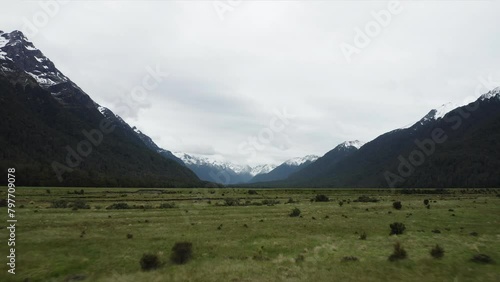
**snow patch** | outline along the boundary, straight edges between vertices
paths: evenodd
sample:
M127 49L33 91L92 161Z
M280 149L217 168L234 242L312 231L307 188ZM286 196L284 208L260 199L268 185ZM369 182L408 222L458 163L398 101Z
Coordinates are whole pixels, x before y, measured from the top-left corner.
M353 140L355 141L348 141L344 142L338 146L342 146L347 148L348 147L354 147L358 149L362 147L365 143L358 140Z
M492 99L490 98L498 97L500 100L500 87L496 87L488 92L488 93L481 95L479 99L482 101Z
M448 113L459 107L463 106L458 104L452 103L451 102L449 103L443 104L442 106L436 109L433 109L436 111L434 115L434 119L436 120L442 118Z
M195 165L199 166L203 165L207 166L211 166L221 170L230 170L239 175L246 174L253 176L264 173L267 173L274 169L277 166L268 164L264 165L258 165L253 167L246 165L240 165L232 163L226 160L221 156L214 155L209 158L202 156L197 156L184 153L180 152L172 152L175 156L179 158L187 165Z
M58 84L57 82L49 78L45 78L30 72L25 71L27 72L26 73L33 77L38 83L40 86L45 87L54 85Z
M98 106L97 108L102 115L106 117L105 113L106 113L108 109L106 107Z
M28 44L29 45L25 45L25 48L30 51L36 51L39 49L34 48L36 47L31 46Z
M2 48L6 46L6 45L9 41L9 40L2 36L4 35L2 33L0 36L0 48Z
M291 158L293 159L291 159L286 161L285 164L292 166L299 166L307 162L312 162L316 161L319 157L320 156L312 155L308 155L304 157Z

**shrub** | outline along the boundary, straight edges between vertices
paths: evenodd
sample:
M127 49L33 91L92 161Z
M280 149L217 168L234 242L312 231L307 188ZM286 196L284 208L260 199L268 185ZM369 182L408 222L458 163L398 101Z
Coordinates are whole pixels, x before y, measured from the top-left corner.
M289 204L295 203L298 201L292 200L294 199L290 197L286 203Z
M366 240L367 236L368 235L364 232L363 231L360 235L359 239L362 240Z
M167 209L174 208L176 207L175 203L164 203L160 204L159 208L162 209Z
M299 254L295 259L296 264L297 263L301 263L305 261L305 256L303 254Z
M262 205L274 206L275 204L279 204L280 202L279 200L271 199L265 199L261 201Z
M341 261L342 262L351 262L358 261L358 258L354 256L346 256L342 258Z
M47 194L51 194L51 190L50 189L46 189L46 192Z
M7 207L8 205L7 200L5 199L0 199L0 207Z
M65 200L56 200L52 201L52 202L50 207L53 208L67 208L68 206L68 202Z
M300 216L301 212L300 209L296 208L294 208L289 215L291 217L296 217Z
M493 259L487 255L483 254L476 254L478 255L474 255L471 259L471 261L478 263L487 264L493 263Z
M131 233L127 234L126 238L127 236L127 239L132 239L133 238L133 234L129 234Z
M178 242L173 246L172 251L171 258L172 262L176 263L177 264L185 264L192 256L192 243L188 242Z
M72 205L74 207L72 208L81 209L90 209L90 206L83 200L79 199L79 200L74 201Z
M400 210L402 207L402 205L400 201L396 201L394 202L393 203L393 208L397 209L395 210Z
M433 248L432 248L430 252L431 256L438 259L443 257L444 255L444 249L438 245L437 245Z
M364 196L359 196L357 200L354 200L354 202L378 202L379 200L375 198L371 198L371 197L363 195Z
M341 208L343 206L343 202L341 201L338 202L338 203Z
M159 257L155 254L143 254L142 258L140 260L141 269L144 271L147 271L159 268L161 264L160 261Z
M325 195L321 194L317 194L319 195L316 195L314 201L319 202L328 202L329 200L329 198Z
M403 234L403 233L406 228L404 224L399 222L395 222L392 224L390 224L391 231L390 235L396 235Z
M128 209L131 207L126 203L115 203L111 205L106 208L107 210L114 209Z
M399 242L397 242L394 246L394 252L389 257L389 261L395 261L405 259L407 256L407 254L403 247L401 246Z
M226 198L225 201L225 205L228 206L237 206L241 203L239 203L239 199L231 198Z
M424 203L425 206L429 205L429 200L428 199L424 199L423 203Z
M258 194L256 190L248 190L248 194L251 195L257 195Z

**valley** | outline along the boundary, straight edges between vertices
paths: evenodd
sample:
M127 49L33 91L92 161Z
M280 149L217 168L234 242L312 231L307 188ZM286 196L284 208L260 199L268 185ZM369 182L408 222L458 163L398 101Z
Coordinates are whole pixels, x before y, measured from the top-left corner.
M17 275L18 281L222 281L385 281L389 280L410 281L499 281L500 244L498 230L500 207L499 189L413 190L409 189L209 189L71 188L39 188L17 187ZM170 260L171 250L176 242L188 242L192 244L192 256L186 263L178 265ZM146 253L156 255L161 263L156 270L141 271L140 259ZM388 261L396 241L407 251L407 258L397 261ZM390 223L401 222L407 227L402 235L390 235ZM444 256L438 259L431 257L430 250L437 244L444 249ZM493 260L493 264L470 261L477 254L484 254ZM301 211L299 216L291 218L290 213L295 207ZM399 211L393 207L393 201L401 201L402 207ZM8 281L7 272L1 272L0 281ZM0 252L7 253L6 244L1 244ZM6 207L0 207L0 213L6 213ZM427 198L430 209L423 203Z

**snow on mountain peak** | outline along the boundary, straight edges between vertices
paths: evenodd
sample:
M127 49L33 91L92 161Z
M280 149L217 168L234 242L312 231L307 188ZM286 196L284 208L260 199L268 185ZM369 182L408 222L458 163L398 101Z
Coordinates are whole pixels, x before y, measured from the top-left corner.
M461 105L450 102L440 106L439 108L433 110L435 111L434 116L433 118L436 120L442 118L448 113L457 108L461 106Z
M254 167L249 171L252 176L256 176L256 175L268 173L273 170L273 169L277 167L274 165L267 164L263 165L259 165Z
M59 71L51 61L26 38L22 32L18 31L14 31L9 33L0 32L0 60L3 60L7 62L0 62L2 69L10 68L14 67L24 72L34 78L41 87L46 88L71 81ZM58 93L51 93L57 95Z
M132 128L134 132L136 132L138 134L144 134L135 126L132 127Z
M500 87L497 87L480 96L479 100L488 100L494 97L498 97L500 100Z
M354 147L358 149L362 147L365 143L358 140L353 140L355 141L347 141L340 144L339 146L346 147L344 148L350 147Z
M308 155L304 157L298 157L290 159L285 162L285 164L292 166L299 166L309 161L309 162L313 162L317 160L319 157L320 156L312 155Z
M268 164L262 165L258 165L253 167L246 165L240 165L225 161L222 157L218 156L211 156L211 158L206 157L202 156L197 156L184 153L180 152L173 152L174 155L179 158L187 165L193 165L197 166L206 165L215 167L219 169L226 170L230 170L237 174L248 174L254 176L260 174L267 173L274 169L277 166Z

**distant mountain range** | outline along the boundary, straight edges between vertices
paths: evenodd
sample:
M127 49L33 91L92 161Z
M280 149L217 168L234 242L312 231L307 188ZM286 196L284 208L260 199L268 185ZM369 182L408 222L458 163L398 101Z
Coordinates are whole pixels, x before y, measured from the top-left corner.
M261 182L282 180L285 179L293 173L298 171L306 167L317 160L320 157L313 155L309 155L301 158L300 157L291 159L278 166L272 170L267 173L259 174L255 176L248 182L250 183Z
M349 141L338 145L321 157L312 155L291 159L278 166L267 164L253 167L182 153L175 153L159 147L152 139L137 128L131 126L110 110L96 103L86 93L67 77L39 50L18 31L7 33L0 31L0 150L0 168L14 167L20 172L15 183L28 186L169 187L218 187L222 184L258 187L500 187L500 87L493 89L467 105L446 104L430 112L414 124L388 132L365 144L358 141Z
M267 173L275 168L277 166L271 165L260 165L252 167L250 166L242 166L229 162L210 159L206 157L202 157L191 155L184 153L177 152L173 154L183 161L186 166L196 173L196 174L200 179L224 184L231 184L246 183L254 177L254 176Z

